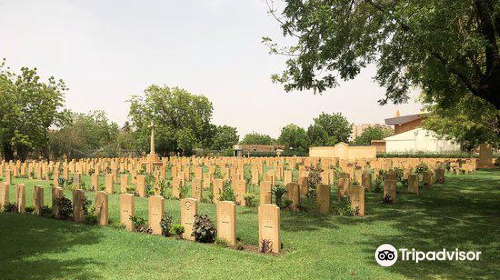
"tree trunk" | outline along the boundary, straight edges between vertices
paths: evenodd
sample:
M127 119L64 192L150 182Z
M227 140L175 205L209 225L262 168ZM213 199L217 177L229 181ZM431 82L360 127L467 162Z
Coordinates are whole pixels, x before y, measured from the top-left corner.
M6 161L13 160L14 158L14 153L12 147L9 143L3 143L3 153Z

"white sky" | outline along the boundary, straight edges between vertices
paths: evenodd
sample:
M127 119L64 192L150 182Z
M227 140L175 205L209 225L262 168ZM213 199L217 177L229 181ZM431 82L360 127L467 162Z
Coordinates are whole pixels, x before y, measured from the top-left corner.
M70 89L66 96L66 106L78 112L100 109L106 111L110 119L121 124L127 119L128 107L127 99L133 94L141 94L148 85L155 84L182 87L193 93L206 95L214 105L214 123L237 126L240 136L255 131L278 137L281 128L289 123L295 123L306 128L316 116L323 112L329 113L340 112L354 123L383 123L384 118L393 117L398 108L402 114L418 113L422 105L413 103L397 106L391 105L379 106L377 100L383 97L384 90L371 80L376 71L371 66L355 79L325 92L321 96L306 92L285 93L280 85L271 83L270 75L284 69L284 58L269 55L267 48L260 42L263 36L281 39L281 34L278 23L267 14L265 4L259 0L214 0L146 1L116 0L112 1L92 0L81 1L75 0L0 0L0 57L7 57L7 64L17 71L21 66L37 67L42 76L52 75L65 81Z

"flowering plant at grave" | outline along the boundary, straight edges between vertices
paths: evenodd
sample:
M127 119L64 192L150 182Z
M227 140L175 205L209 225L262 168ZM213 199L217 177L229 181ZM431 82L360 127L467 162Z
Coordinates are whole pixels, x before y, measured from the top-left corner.
M94 168L90 168L89 171L89 175L93 175L95 173L95 169Z
M193 224L193 229L192 236L195 237L195 241L202 243L213 243L215 240L217 231L215 226L212 220L206 215L195 215L195 220Z
M314 197L317 186L321 184L321 174L324 170L321 168L319 164L317 164L316 167L311 166L305 167L307 168L305 169L309 171L308 180L308 197Z
M390 195L385 195L382 200L382 203L385 204L390 204L394 203L394 201L391 197Z
M425 163L421 162L421 164L420 162L416 168L415 172L420 175L424 172L429 171L429 167Z

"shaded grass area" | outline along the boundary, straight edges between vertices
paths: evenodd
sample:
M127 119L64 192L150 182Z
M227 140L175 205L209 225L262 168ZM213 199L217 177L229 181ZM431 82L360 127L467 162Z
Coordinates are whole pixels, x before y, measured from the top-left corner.
M234 250L214 246L127 232L118 228L119 218L119 195L109 196L110 217L113 221L112 226L100 228L26 215L0 213L0 279L175 279L191 277L206 279L429 279L500 279L500 171L481 171L467 175L447 175L445 185L437 185L431 190L423 190L418 197L400 191L397 204L385 205L380 203L381 194L367 193L366 204L367 217L344 217L311 213L282 212L282 237L284 246L289 252L278 257ZM383 268L374 261L375 250L380 244L391 244L397 248L414 248L421 251L453 250L457 248L464 251L482 251L481 261L424 261L419 263L399 261L392 267ZM245 243L257 245L258 240L257 209L237 207L237 235ZM24 182L27 186L27 206L32 205L32 187L37 183L45 186L45 204L50 206L51 200L49 183L40 181L16 179L15 183ZM178 222L180 216L178 200L165 200L165 211ZM147 198L136 198L136 215L147 218ZM215 220L215 208L213 204L201 203L200 213L207 214ZM86 196L93 200L93 192L86 192ZM14 188L11 186L11 200L14 200ZM71 199L71 191L64 194Z

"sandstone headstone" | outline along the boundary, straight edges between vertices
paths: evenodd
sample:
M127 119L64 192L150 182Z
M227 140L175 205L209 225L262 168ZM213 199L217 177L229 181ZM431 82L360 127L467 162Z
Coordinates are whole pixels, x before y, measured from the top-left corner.
M134 204L135 198L133 194L129 194L125 193L120 195L120 224L125 226L128 231L132 231L134 230L134 226L131 220L130 219L131 216L135 216L135 206Z
M480 144L479 153L479 162L478 167L483 168L489 168L493 167L492 160L492 148L491 144L487 144L483 143L484 144Z
M3 210L5 205L9 203L9 185L4 182L0 182L0 210Z
M234 202L228 201L221 201L217 203L217 236L219 239L223 239L227 241L229 245L234 246L236 245L236 206Z
M181 208L181 224L184 228L185 232L183 233L182 238L189 240L194 240L194 236L192 236L193 230L193 226L195 219L195 217L198 213L198 200L191 198L185 198L187 199L182 199L180 200Z
M259 247L261 251L279 253L281 248L280 231L280 210L278 206L271 204L261 204L258 208L259 232Z
M433 174L429 171L424 171L422 174L424 187L428 189L432 188L433 184Z
M16 204L18 208L18 213L24 213L25 211L26 204L26 200L25 185L23 184L17 184L15 190Z
M121 174L120 177L120 192L122 193L126 193L129 185L129 175L127 174Z
M272 202L272 191L271 182L267 181L263 181L260 185L260 204L271 204Z
M198 200L199 201L201 201L202 197L202 182L201 180L197 178L193 178L192 183L192 198L194 198Z
M290 204L291 209L295 211L298 210L298 206L300 202L300 192L299 185L295 183L288 183L286 186L287 191L286 194L287 198L291 201L292 201L291 206Z
M386 180L388 179L384 180L384 197L390 196L389 197L395 202L396 200L396 192L397 194L396 185L396 181L394 180Z
M309 189L308 181L308 177L304 177L306 176L302 177L299 177L300 192L300 196L302 197L306 197L308 193Z
M105 181L105 187L106 193L111 194L113 194L113 183L114 179L113 178L113 174L106 174Z
M51 193L52 191L52 213L55 219L59 219L60 218L58 202L59 198L62 198L64 193L63 194L63 189L60 187L53 187Z
M149 216L148 223L149 221L149 226L152 230L152 234L158 235L162 235L161 220L163 216L164 208L164 199L163 197L158 195L153 195L155 196L150 196L148 200L149 202Z
M330 211L330 186L321 184L317 186L316 193L316 202L318 210L319 213L324 214L328 214Z
M145 175L137 175L136 178L137 181L136 184L137 189L136 190L139 197L146 197L146 190Z
M418 175L416 174L410 174L408 180L408 192L419 195L419 188Z
M98 219L98 225L99 225L103 226L108 225L108 214L109 216L108 209L108 195L106 192L102 191L98 191L95 195L95 213Z
M99 191L99 174L96 172L91 175L91 186L93 190L98 191Z
M244 198L244 196L247 191L246 185L246 181L244 180L237 180L233 182L235 183L235 184L233 189L236 197L236 203L237 205L246 206L246 202Z
M213 189L213 199L214 203L220 200L220 197L224 187L224 183L222 179L216 179L214 180Z
M33 200L34 210L33 214L38 215L40 215L42 207L44 206L44 189L43 187L39 185L35 185L33 188Z
M84 205L84 200L85 198L83 190L79 189L75 189L77 190L73 190L73 213L74 221L77 222L81 222L85 220Z
M370 190L371 189L372 181L372 177L371 173L365 171L362 176L362 185L366 190Z
M350 189L350 194L351 206L355 211L356 214L360 216L364 216L365 214L365 188L361 186L351 186Z

